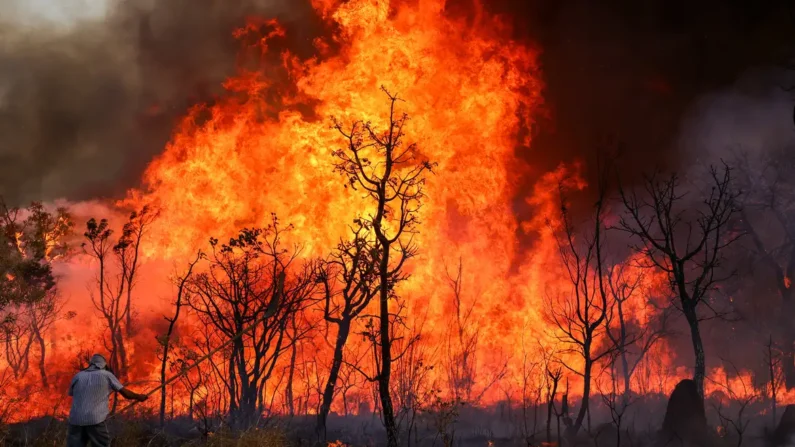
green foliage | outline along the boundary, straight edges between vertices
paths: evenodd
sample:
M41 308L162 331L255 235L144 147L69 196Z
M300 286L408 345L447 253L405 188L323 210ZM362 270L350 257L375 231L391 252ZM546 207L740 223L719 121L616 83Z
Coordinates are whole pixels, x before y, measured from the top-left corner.
M34 303L39 301L56 286L50 263L53 259L65 255L68 248L64 240L74 225L66 209L60 208L53 213L46 211L41 203L34 203L24 210L9 207L0 199L0 312L10 305Z

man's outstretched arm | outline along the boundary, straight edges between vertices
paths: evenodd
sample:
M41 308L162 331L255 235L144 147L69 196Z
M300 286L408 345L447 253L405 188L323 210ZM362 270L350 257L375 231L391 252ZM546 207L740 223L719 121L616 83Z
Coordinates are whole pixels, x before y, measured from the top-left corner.
M114 391L118 392L125 398L131 400L136 400L140 402L147 400L148 396L141 394L136 393L123 386L119 380L111 373L107 373L110 382L110 386Z
M136 400L142 402L148 399L148 396L141 394L136 393L132 391L125 387L124 387L117 391L125 398L131 400Z

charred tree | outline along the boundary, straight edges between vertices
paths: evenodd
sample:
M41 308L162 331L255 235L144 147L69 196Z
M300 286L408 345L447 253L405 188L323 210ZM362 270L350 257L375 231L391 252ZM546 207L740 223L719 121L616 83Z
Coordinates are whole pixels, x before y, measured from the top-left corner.
M187 270L184 274L177 278L177 297L175 303L175 311L172 317L164 317L169 323L166 334L158 338L158 342L162 348L161 358L160 381L161 386L160 395L160 412L159 416L161 429L165 425L166 403L166 371L169 358L169 354L172 344L172 336L181 312L182 305L184 304L185 294L188 289L188 283L190 279L194 268L204 255L200 250L195 259L189 263Z
M376 258L378 251L378 243L372 236L371 228L362 219L356 219L352 240L340 242L320 272L319 278L324 290L324 319L329 323L337 326L337 331L332 362L323 392L321 407L318 414L317 427L318 435L325 441L326 420L333 400L344 357L344 350L351 331L352 323L365 311L379 291Z
M746 153L737 155L738 185L744 190L740 198L742 206L739 212L739 221L744 230L748 233L755 259L772 273L770 277L775 290L779 297L781 309L777 323L780 330L780 344L782 352L782 364L787 389L795 388L795 325L791 324L795 316L795 288L792 283L795 278L795 163L791 155L791 148L753 157Z
M779 388L784 380L782 376L781 365L781 354L775 346L771 335L765 345L765 351L764 355L768 377L768 382L769 392L768 396L770 399L772 420L774 427L777 422L778 392Z
M627 307L631 300L642 299L638 295L643 294L643 282L646 276L643 268L638 271L631 271L633 266L623 263L608 267L606 280L613 305L608 316L607 334L616 349L617 358L612 361L611 370L615 372L615 363L619 361L623 382L623 389L621 396L623 404L628 406L631 396L631 380L636 369L650 349L666 334L668 313L668 309L662 309L655 326L648 324L643 327L638 327L627 314ZM622 409L610 407L611 411ZM613 389L611 396L616 393ZM614 403L616 407L620 403ZM613 379L615 381L615 373Z
M463 304L463 262L460 258L454 275L447 271L446 275L452 292L454 313L447 344L448 368L448 378L455 400L472 403L472 393L476 378L476 356L479 334L479 324L473 323L475 304L467 305Z
M222 355L223 366L218 366L210 359L211 364L223 375L223 380L228 396L228 410L236 428L247 428L256 423L266 406L266 386L281 355L291 348L288 333L290 320L295 313L300 312L308 305L315 286L311 264L298 265L297 259L300 249L289 250L282 248L283 230L274 215L272 224L263 229L245 229L235 238L224 244L211 238L207 271L194 275L190 281L189 298L187 302L203 324L211 328L206 350L213 352L213 342L218 346L229 343Z
M606 206L607 177L608 169L600 166L596 200L589 225L592 230L578 234L572 222L566 195L569 185L565 180L559 183L560 205L560 219L558 224L549 223L555 233L561 259L571 286L570 293L556 300L550 300L547 304L548 317L557 330L556 336L559 341L569 347L569 352L576 353L583 361L583 369L575 369L562 362L562 366L583 379L582 400L576 417L571 426L567 428L567 436L573 436L582 428L585 418L589 413L593 366L616 350L607 334L607 320L612 304L605 278L607 272L604 257L605 231L604 217Z
M158 212L151 209L145 205L140 211L131 213L129 220L125 225L123 229L123 235L129 247L129 252L128 267L126 270L127 277L125 279L127 283L126 291L125 314L125 334L128 338L133 334L132 313L132 293L135 286L136 275L139 264L140 250L143 237L149 226L158 217Z
M334 126L344 139L346 147L333 152L337 160L335 167L337 171L346 177L351 188L363 192L368 202L365 206L374 208L373 213L361 217L373 231L379 249L374 253L377 264L378 292L378 347L380 351L376 377L383 419L387 434L387 447L398 447L398 429L395 418L390 389L393 356L390 336L393 319L389 309L389 300L396 298L395 285L405 279L404 264L417 252L411 236L417 231L419 208L424 197L425 175L433 169L432 163L422 158L416 144L407 144L405 140L405 127L409 116L397 112L398 97L383 89L389 100L389 114L386 128L382 130L369 122L357 121L347 128L339 121L334 118Z
M552 426L552 419L553 413L557 415L557 411L555 408L555 401L559 384L562 374L562 368L552 368L547 362L546 371L546 376L545 380L546 384L547 408L546 435L548 445L552 442L551 438ZM559 422L558 425L557 442L560 446L560 441Z
M121 376L126 375L128 359L125 339L129 334L130 315L132 311L131 292L136 280L142 236L145 228L154 217L146 206L140 212L131 212L128 222L123 226L121 235L115 243L111 243L112 230L107 219L96 220L92 218L87 222L83 246L83 251L98 263L97 288L91 294L91 299L96 310L100 312L106 323L108 334L105 344L110 354L109 365ZM117 270L115 276L113 268Z
M38 368L43 387L49 387L49 382L46 367L47 344L45 340L45 334L52 326L56 321L64 319L67 320L72 318L77 314L73 311L62 313L65 303L55 290L51 290L43 300L27 305L27 311L29 318L29 326L34 342L38 347L39 354Z
M730 222L738 211L736 200L738 196L733 189L731 169L725 165L722 170L710 167L709 190L698 204L689 202L680 177L675 174L665 177L654 175L644 179L645 196L620 189L625 212L620 221L620 227L639 242L631 248L644 257L646 266L658 269L666 274L672 290L678 299L675 305L684 316L689 326L694 355L694 379L699 395L703 398L706 369L704 347L701 335L702 307L711 310L718 316L722 314L710 304L710 294L714 292L717 284L729 278L732 274L721 271L725 250L742 235L730 228Z

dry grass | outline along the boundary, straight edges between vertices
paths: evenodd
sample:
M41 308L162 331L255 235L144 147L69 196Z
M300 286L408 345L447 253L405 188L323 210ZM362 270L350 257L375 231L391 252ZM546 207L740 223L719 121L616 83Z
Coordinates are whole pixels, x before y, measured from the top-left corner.
M283 431L275 428L262 429L254 428L244 432L235 434L227 432L211 433L206 442L199 444L214 447L224 447L228 446L245 447L253 447L257 446L268 447L288 447L290 443Z
M152 447L171 446L252 447L256 446L269 447L287 447L291 445L285 433L277 428L253 429L240 433L234 433L227 431L212 433L205 439L184 440L168 439L159 432L153 432L144 424L132 421L128 421L122 424L115 425L111 431L113 439L112 443L114 447L132 447L147 446ZM6 430L0 428L0 445L16 445L30 447L45 447L62 446L66 444L67 426L61 423L41 433L32 433L28 436L23 437L10 435Z

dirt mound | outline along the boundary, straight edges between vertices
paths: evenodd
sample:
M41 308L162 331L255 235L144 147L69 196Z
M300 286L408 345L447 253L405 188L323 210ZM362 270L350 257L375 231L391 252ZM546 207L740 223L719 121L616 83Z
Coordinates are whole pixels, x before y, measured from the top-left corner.
M709 446L709 433L703 400L699 396L695 382L688 378L679 382L673 391L669 399L661 431L661 441L668 445Z
M770 439L770 445L774 447L780 447L792 444L793 439L795 439L795 405L787 405L783 414L775 430L774 430Z

